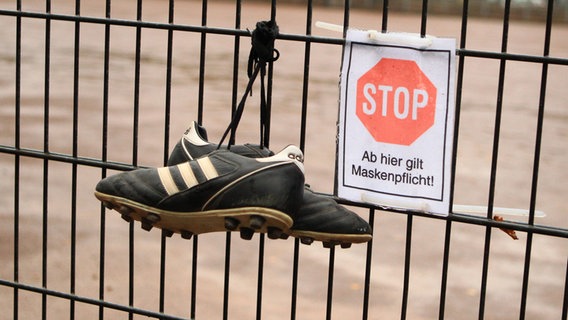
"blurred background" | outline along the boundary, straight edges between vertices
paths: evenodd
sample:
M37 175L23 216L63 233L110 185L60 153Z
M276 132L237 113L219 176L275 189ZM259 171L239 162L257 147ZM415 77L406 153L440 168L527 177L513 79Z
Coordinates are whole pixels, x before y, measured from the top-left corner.
M557 319L566 314L566 279L568 252L565 200L568 189L568 118L566 85L568 49L567 1L551 1L554 5L551 32L547 38L546 1L511 1L511 20L504 26L505 5L499 1L470 1L466 28L462 33L462 1L429 1L426 34L455 38L458 48L492 54L504 51L530 59L462 55L460 110L454 195L455 203L529 209L535 185L534 206L547 214L533 222L553 234L517 232L517 242L498 229L476 224L353 206L348 207L373 223L374 242L332 251L316 243L306 247L293 239L274 241L255 236L252 241L242 241L236 233L205 234L189 241L179 237L165 238L159 230L143 231L138 224L125 223L115 211L103 210L93 195L94 186L102 177L139 166L161 166L191 120L201 120L213 142L219 139L231 118L231 107L244 90L250 39L243 31L274 14L283 37L275 42L281 58L274 63L271 90L272 114L270 149L276 150L304 141L306 180L315 191L332 194L334 185L336 129L342 47L340 34L314 27L316 20L343 25L345 16L343 1L278 1L276 7L265 1L168 1L162 0L80 1L0 1L0 223L0 319L76 318L141 319L146 311L196 319L330 319L359 318L456 319ZM386 30L419 33L422 25L420 1L390 1ZM353 1L349 16L349 28L382 30L382 1ZM255 85L237 133L237 143L258 142L259 88ZM539 107L543 105L538 180L533 186ZM527 216L504 216L508 220L528 224ZM500 147L495 155L495 135ZM546 55L557 60L538 60ZM496 172L491 175L493 158Z

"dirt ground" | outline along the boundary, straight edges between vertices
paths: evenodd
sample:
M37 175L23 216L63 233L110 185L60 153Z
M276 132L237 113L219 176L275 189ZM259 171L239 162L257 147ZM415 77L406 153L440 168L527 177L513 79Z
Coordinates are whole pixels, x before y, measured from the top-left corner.
M170 137L164 135L166 89L167 31L142 29L139 86L138 140L133 138L136 31L134 27L112 26L111 30L108 99L108 160L159 167L190 121L197 118L200 34L179 31L173 35ZM46 246L47 288L68 293L72 282L71 263L72 164L50 161L46 171L42 160L22 157L16 190L14 156L0 153L0 279L14 280L14 192L19 191L19 283L42 286L42 245ZM66 21L51 21L48 116L45 112L45 20L24 18L22 26L20 147L73 155L73 77L74 23ZM523 62L507 62L506 67L495 201L497 207L529 208L542 65ZM499 67L499 60L468 58L465 64L454 203L487 205L488 197ZM306 180L316 192L333 192L338 90L341 46L315 43L311 48L305 157ZM568 111L565 107L567 67L548 66L543 135L536 207L547 214L535 223L568 229L564 202L568 187ZM393 319L401 316L407 216L378 210L375 214L369 319ZM102 159L104 25L83 23L80 30L77 156ZM443 220L414 217L407 319L432 319L438 317L445 227ZM484 227L453 223L445 311L446 319L478 319L485 232ZM99 297L101 220L100 204L91 193L101 176L101 169L82 165L77 168L75 294L95 299ZM304 42L278 40L276 45L281 55L274 68L271 148L275 150L300 142L301 108L304 65ZM527 235L521 232L517 242L498 230L492 230L484 316L488 319L517 319L519 315ZM562 313L568 252L567 239L534 235L530 265L526 319L558 319ZM203 122L212 141L219 139L230 118L234 41L231 36L207 35ZM290 319L294 241L265 241L262 314L265 319ZM226 234L209 234L198 237L197 319L219 319L222 315ZM232 319L254 319L257 305L258 236L247 242L232 234L231 244L228 316ZM366 245L355 245L348 250L335 250L332 319L360 318L363 303ZM324 319L326 310L329 250L318 244L300 247L296 318L301 319ZM128 278L129 226L113 211L107 211L104 221L104 300L128 305ZM159 306L161 240L159 230L145 231L134 225L134 306L157 311ZM193 244L176 236L165 241L165 313L189 317ZM15 146L15 17L0 16L0 146ZM543 55L544 23L514 21L510 26L507 51L520 54ZM474 50L501 51L502 24L498 21L470 18L466 46ZM279 5L276 13L282 34L306 34L306 15L304 6ZM238 132L237 143L258 141L258 89L254 89ZM235 4L212 1L208 6L208 26L234 28ZM428 34L456 38L459 44L461 18L431 16L428 20ZM201 2L177 1L175 23L201 25ZM20 319L35 319L41 316L41 294L19 291ZM269 19L271 9L262 3L243 5L241 27L252 29L256 21ZM360 29L380 29L381 12L352 10L349 24ZM417 16L392 13L389 17L389 31L419 32L421 20ZM554 24L550 53L554 57L568 57L568 26ZM151 0L143 2L142 20L167 23L167 1ZM136 20L136 1L115 1L112 5L112 18ZM47 297L47 315L51 320L68 317L69 300ZM0 319L12 319L13 289L0 286ZM246 82L246 62L250 45L249 38L240 39L239 93ZM315 8L313 20L343 24L342 10ZM82 3L82 16L105 17L103 2ZM76 317L89 320L98 316L98 307L77 303ZM73 1L53 2L52 13L74 14ZM23 10L45 11L44 2L24 2ZM106 319L126 319L124 312L105 310ZM47 243L42 242L43 212L47 212ZM15 9L13 2L1 0L0 9ZM314 27L314 35L339 37ZM368 219L368 210L351 208ZM47 197L43 196L45 176L47 180ZM505 218L526 221L525 216Z

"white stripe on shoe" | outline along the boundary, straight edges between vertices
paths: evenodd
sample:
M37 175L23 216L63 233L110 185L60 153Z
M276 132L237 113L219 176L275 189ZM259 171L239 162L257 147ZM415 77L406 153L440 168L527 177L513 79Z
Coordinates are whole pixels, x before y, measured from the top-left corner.
M180 191L174 181L170 171L168 167L162 167L157 169L161 182L168 195L171 195L176 193Z
M187 188L191 188L199 183L193 172L189 163L190 162L186 162L181 164L177 165L177 169L178 168L187 187Z
M211 162L210 158L204 157L206 158L201 158L197 159L197 162L206 178L208 180L218 177L219 175L217 171Z

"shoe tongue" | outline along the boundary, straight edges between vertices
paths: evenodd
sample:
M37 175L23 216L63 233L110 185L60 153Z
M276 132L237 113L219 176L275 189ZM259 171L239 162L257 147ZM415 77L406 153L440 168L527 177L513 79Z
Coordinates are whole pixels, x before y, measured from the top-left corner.
M209 144L202 135L206 136L206 132L204 128L199 126L195 121L193 121L184 134L184 138L193 144L198 146L202 146L207 145Z

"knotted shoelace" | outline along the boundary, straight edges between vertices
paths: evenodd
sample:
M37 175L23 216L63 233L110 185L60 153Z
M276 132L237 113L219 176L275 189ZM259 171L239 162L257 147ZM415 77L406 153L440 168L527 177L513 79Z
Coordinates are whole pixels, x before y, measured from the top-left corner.
M255 30L251 33L251 48L248 60L247 73L249 80L244 93L236 108L230 123L223 135L219 143L218 148L220 147L227 136L230 132L235 133L243 113L247 97L252 94L252 86L260 73L260 147L268 147L268 132L267 128L269 120L265 81L267 64L275 61L279 58L279 54L278 50L274 48L274 43L279 31L276 21L270 21L263 21L257 22ZM228 149L234 143L233 138L229 142Z

